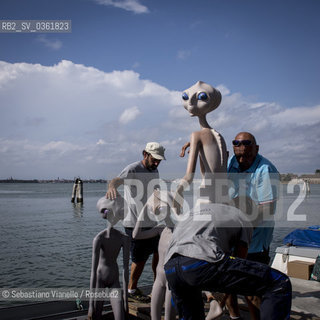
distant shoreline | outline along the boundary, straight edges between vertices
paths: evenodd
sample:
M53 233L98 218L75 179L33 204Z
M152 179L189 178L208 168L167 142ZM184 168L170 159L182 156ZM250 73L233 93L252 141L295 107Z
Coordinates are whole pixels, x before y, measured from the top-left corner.
M76 181L72 179L15 179L9 178L11 179L2 179L1 178L0 183L73 183ZM107 183L108 181L109 180L101 179L89 179L87 180L82 180L83 183Z
M289 173L284 174L280 174L280 181L283 183L287 183L295 181L298 182L303 182L303 179L311 184L320 184L320 173L316 172L318 173L312 174L301 174L301 175ZM0 179L0 183L74 183L76 178L74 179L66 179L62 178L52 179L16 179L11 177L6 179ZM110 181L106 179L82 179L82 183L107 183ZM173 181L170 179L162 179L167 182Z

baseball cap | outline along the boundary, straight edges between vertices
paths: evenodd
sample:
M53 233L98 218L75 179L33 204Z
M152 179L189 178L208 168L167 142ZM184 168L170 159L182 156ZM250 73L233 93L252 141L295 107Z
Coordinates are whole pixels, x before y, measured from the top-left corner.
M145 150L148 154L149 152L153 158L160 160L166 160L164 154L165 149L163 146L156 142L148 142L146 145Z

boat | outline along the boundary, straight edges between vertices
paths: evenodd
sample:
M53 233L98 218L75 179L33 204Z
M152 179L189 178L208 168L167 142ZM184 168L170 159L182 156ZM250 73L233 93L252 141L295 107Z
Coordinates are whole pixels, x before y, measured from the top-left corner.
M273 260L272 267L288 275L291 281L293 289L292 310L292 314L300 315L294 319L320 319L320 279L313 273L314 265L320 263L320 226L312 226L302 229L297 229L288 234L283 240L283 245L276 248L275 256Z

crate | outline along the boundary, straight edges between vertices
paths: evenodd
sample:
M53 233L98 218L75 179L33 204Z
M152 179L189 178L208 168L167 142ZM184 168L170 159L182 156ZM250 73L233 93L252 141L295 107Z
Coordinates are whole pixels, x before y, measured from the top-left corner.
M294 260L295 261L288 262L288 268L287 275L291 277L298 278L306 280L309 280L313 269L314 263L312 262L308 262L304 261Z

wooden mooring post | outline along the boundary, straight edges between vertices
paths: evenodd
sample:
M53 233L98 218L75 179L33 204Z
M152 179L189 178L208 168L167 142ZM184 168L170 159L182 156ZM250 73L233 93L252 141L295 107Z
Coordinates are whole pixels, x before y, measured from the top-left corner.
M71 202L74 203L76 199L77 203L83 203L83 181L79 178L77 178L74 183L73 187L72 194Z

